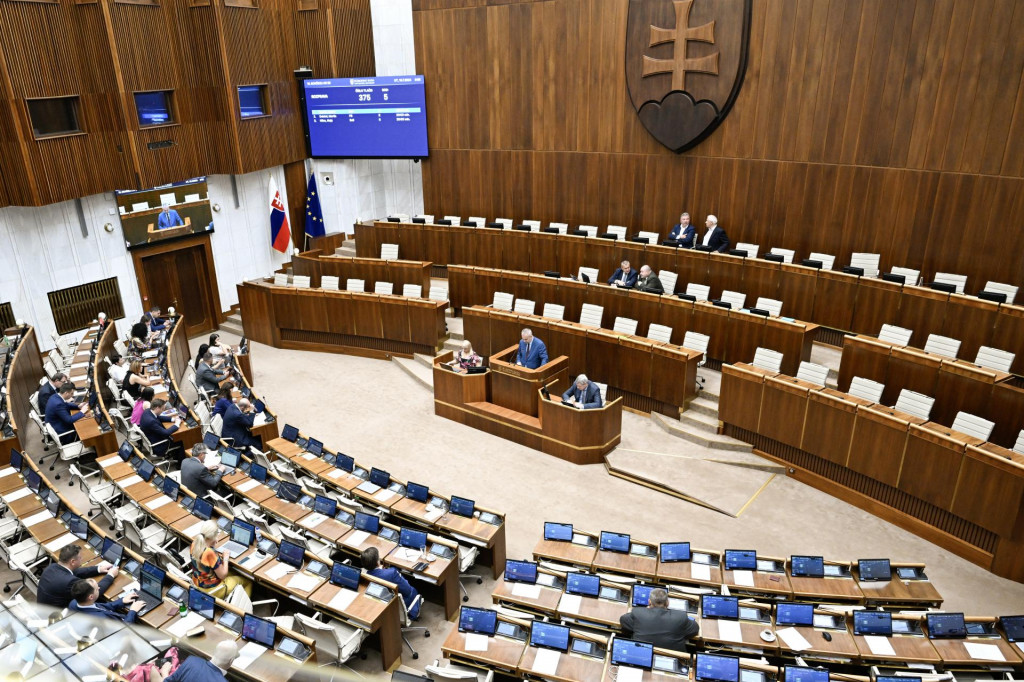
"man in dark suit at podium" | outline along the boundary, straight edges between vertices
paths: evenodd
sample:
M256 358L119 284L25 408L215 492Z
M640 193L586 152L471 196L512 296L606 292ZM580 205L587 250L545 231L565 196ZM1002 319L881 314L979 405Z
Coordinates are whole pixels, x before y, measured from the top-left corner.
M686 651L687 640L699 634L699 625L688 617L686 611L669 609L668 593L665 589L657 588L650 592L647 608L634 607L631 612L624 614L620 617L620 623L625 637L652 644L656 647L665 648L674 651Z
M582 374L577 377L574 385L570 386L568 390L563 393L562 398L564 404L581 409L587 409L600 408L602 405L602 401L599 388L588 380L587 376Z
M548 355L545 344L539 339L535 338L529 328L522 329L522 335L515 361L515 364L531 369L536 369L548 362Z

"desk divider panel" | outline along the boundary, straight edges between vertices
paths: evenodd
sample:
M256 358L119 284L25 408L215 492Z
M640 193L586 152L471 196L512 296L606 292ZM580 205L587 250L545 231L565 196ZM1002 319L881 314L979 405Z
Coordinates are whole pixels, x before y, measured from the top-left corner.
M893 320L899 319L900 306L903 298L902 285L880 279L862 278L859 281L855 308L851 324L851 331L858 334L876 335L884 324L891 324Z
M503 235L502 242L502 261L499 267L504 270L513 271L520 271L525 273L534 272L538 269L531 264L532 256L531 252L534 245L532 240L536 235L529 232L514 231L507 235Z
M843 331L852 331L853 314L856 306L860 278L840 271L827 271L823 270L818 272L814 311L812 319L816 324Z
M942 334L944 327L944 319L949 309L949 302L950 294L924 287L904 286L904 294L900 306L900 313L896 322L889 322L914 331L910 342L913 346L923 348L927 339L930 334Z
M1014 353L1015 357L1011 365L1010 371L1018 375L1024 375L1024 306L1018 305L1000 305L1000 313L990 343L980 344ZM969 361L975 357L967 357Z
M908 440L910 422L877 409L872 406L858 406L847 465L852 470L891 486L895 487L898 483Z
M763 435L796 448L800 447L804 430L808 399L809 385L787 376L766 377L764 384L759 421L758 432Z
M756 432L758 427L764 387L765 375L741 366L723 365L720 393L719 414L720 420L746 430Z
M929 420L945 425L952 425L958 412L962 411L987 418L991 417L991 404L992 390L997 380L1007 377L1000 373L970 364L947 360L942 360L937 375L937 386L934 395L936 400Z
M715 299L720 298L723 291L727 290L745 292L745 274L747 266L745 257L733 256L727 253L721 254L715 253L708 256L708 277L699 282L710 286L710 298Z
M776 262L757 259L746 259L743 287L740 291L747 294L747 307L753 307L758 297L766 297L774 299L779 299L778 293L781 269L781 264Z
M842 466L846 466L850 455L850 446L856 420L857 404L821 390L809 392L807 411L801 449L816 456Z
M859 376L885 385L887 378L889 355L892 349L890 345L872 338L864 338L853 336L846 336L843 341L843 345L837 385L839 390L843 392L848 391L853 376Z
M725 330L726 349L724 362L752 362L757 348L761 346L766 346L775 350L783 351L764 342L765 327L768 318L758 315L754 315L737 310L730 310L727 314L727 322Z
M813 319L815 301L817 294L818 279L816 270L797 265L783 263L780 266L778 287L775 298L783 302L782 315L798 320L809 320Z
M1011 306L1004 307L1004 315L1000 315L1000 304L966 295L952 294L949 300L949 310L946 314L941 335L961 340L958 358L971 362L975 359L981 346L992 346L997 323L1005 314ZM1007 345L1007 351L1013 348Z
M989 415L996 425L989 441L1006 448L1012 448L1015 443L1019 433L1024 427L1024 387L1018 386L1009 382L1001 382L993 386Z
M910 425L909 436L898 487L909 494L946 510L950 511L962 461L965 454L966 444L953 434L931 430L924 426Z
M1016 530L1024 527L1024 465L1019 456L1014 462L1005 458L1013 453L1006 452L994 453L968 444L961 469L951 510L955 514L1003 536L1013 536Z
M942 361L940 357L922 352L916 349L898 346L893 346L888 354L882 401L885 405L896 405L900 391L905 388L936 399L936 408L942 397L937 392ZM935 420L935 411L933 407L932 420ZM854 364L855 369L860 365Z

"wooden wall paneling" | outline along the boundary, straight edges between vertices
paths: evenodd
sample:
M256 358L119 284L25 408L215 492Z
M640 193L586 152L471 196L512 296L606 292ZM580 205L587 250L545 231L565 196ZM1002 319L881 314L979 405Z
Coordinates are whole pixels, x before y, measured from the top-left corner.
M906 493L947 510L951 507L961 464L964 458L965 446L962 442L934 431L912 424L910 430L898 487Z
M993 371L965 364L943 360L938 375L934 394L937 398L930 417L931 421L952 426L958 412L962 411L988 419L992 418L991 404L993 387L996 377Z
M314 10L296 12L294 23L297 64L309 65L316 78L369 76L376 73L370 6L369 0L318 0L318 7Z
M849 456L846 464L850 469L886 484L895 487L898 482L909 432L909 424L894 416L872 408L862 406L857 408L855 425L850 443Z
M808 396L808 403L801 449L841 466L846 466L849 458L857 411L857 404L829 392L825 391L811 391Z
M1024 387L1016 386L1008 382L1001 382L993 386L989 412L990 418L996 425L988 441L1006 448L1012 448L1020 432L1024 427Z
M874 379L885 385L881 402L886 405L896 405L900 391L904 388L936 399L935 407L941 408L942 402L948 397L941 394L939 384L941 358L910 348L892 347L885 370L885 380ZM866 368L853 362L854 371L858 374ZM931 419L938 422L936 415L942 412L933 408ZM863 375L867 378L874 378L869 375ZM943 423L951 424L951 421Z

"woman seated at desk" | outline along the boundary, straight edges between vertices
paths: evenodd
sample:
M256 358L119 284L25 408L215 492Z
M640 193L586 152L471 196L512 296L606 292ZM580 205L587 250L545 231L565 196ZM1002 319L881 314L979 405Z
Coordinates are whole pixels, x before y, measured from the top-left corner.
M219 341L219 333L212 333L209 338L208 349L215 359L222 360L226 360L226 358L234 353L236 349L229 345Z
M460 370L464 371L471 367L480 367L483 363L483 359L473 351L472 345L470 341L464 340L462 344L462 348L454 354L454 359L448 363L451 367L456 367Z
M130 331L129 348L132 354L140 354L150 348L150 337L148 325L144 317L132 326Z
M149 408L155 394L152 387L147 386L141 390L140 396L136 401L133 407L132 413L130 417L130 422L137 426L141 423L141 419L143 412Z
M137 401L141 396L143 388L155 386L160 382L156 379L152 379L145 376L142 372L142 365L141 361L136 359L132 361L122 383L122 390L127 393L133 399Z
M217 522L211 519L203 522L196 537L190 547L190 561L192 568L192 582L199 589L218 598L227 599L236 586L240 586L251 597L251 582L239 576L229 575L230 554L228 550L218 553L214 547L218 530Z

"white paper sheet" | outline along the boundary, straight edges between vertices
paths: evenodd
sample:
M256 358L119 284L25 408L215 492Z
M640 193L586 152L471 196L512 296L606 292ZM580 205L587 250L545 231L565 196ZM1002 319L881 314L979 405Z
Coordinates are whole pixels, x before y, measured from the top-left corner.
M825 614L814 614L813 619L813 623L814 627L825 628L831 628L834 624L834 619L832 616Z
M617 674L616 678L617 682L642 682L644 676L642 669L625 666L617 666Z
M370 535L367 531L357 530L349 534L350 535L346 538L346 542L353 545L362 545Z
M1024 642L1016 642L1015 644L1019 650L1023 653L1024 653Z
M887 637L877 636L864 636L864 639L872 653L876 655L894 656L895 652L890 641Z
M266 555L258 551L256 551L249 555L239 561L239 565L246 567L254 566L259 564L266 559Z
M291 571L295 570L292 566L282 563L278 563L266 571L266 575L273 580L278 580Z
M708 581L711 579L710 565L691 562L691 577L692 579Z
M878 590L886 587L889 585L889 581L858 581L858 586L863 590Z
M464 647L466 651L476 651L480 652L487 651L489 638L485 635L477 633L467 633L465 636L465 645Z
M50 512L43 510L23 520L23 525L26 527L30 527L47 520L54 518L48 513Z
M265 652L267 648L255 642L249 642L239 650L239 656L232 662L231 667L236 669L245 670L248 666Z
M343 477L348 473L343 470L336 468L327 473L328 478L337 479Z
M306 453L301 456L301 460L307 461L311 461L319 458L317 456L311 453Z
M561 656L560 652L550 649L538 649L533 666L533 671L538 674L542 675L555 675L557 671Z
M718 624L719 638L726 641L737 642L743 642L741 624L737 621L718 619L717 622Z
M514 583L510 592L515 596L527 599L539 599L541 587L538 585L534 585L519 583Z
M8 504L12 502L32 494L32 490L25 486L3 496L3 501Z
M802 651L811 648L811 644L802 635L796 628L790 627L775 630L776 635L792 650L797 651Z
M420 558L421 554L420 550L409 548L399 548L398 552L398 556L407 561L415 561Z
M304 592L311 591L320 584L322 578L300 572L294 575L288 583L289 588Z
M160 496L149 501L145 503L145 506L151 510L157 509L171 502L170 498L165 495L160 495Z
M573 613L578 613L582 602L582 597L579 595L570 594L566 593L561 597L558 609L560 612Z
M374 495L375 499L382 502L386 502L396 496L396 492L386 489L382 489Z
M48 542L45 546L48 550L55 553L65 546L71 544L79 538L70 533L68 533Z
M354 600L358 595L357 591L346 589L340 589L339 592L327 603L330 607L339 611L344 611Z
M965 642L965 647L969 655L974 659L992 661L1005 661L1006 659L1000 650L998 646L990 644L985 644L973 642Z
M315 512L302 519L300 525L310 529L315 528L322 523L327 520L328 516Z
M432 505L429 505L424 513L424 516L427 520L432 522L436 520L441 517L445 513L442 509Z
M260 485L261 485L259 481L255 479L250 479L238 485L236 488L239 492L247 492L251 490Z
M102 459L98 460L97 461L100 466L105 469L113 466L123 461L120 456L115 454Z
M199 531L204 521L198 521L187 528L183 531L186 536L194 539L198 535Z
M177 637L184 637L186 632L204 623L205 619L202 615L196 612L189 612L184 618L180 618L172 624L166 628L167 632Z
M753 572L749 570L733 570L733 581L737 586L753 587L755 586Z
M127 488L143 480L141 477L136 474L117 481L117 484L123 489Z
M0 469L0 478L16 473L16 470L12 467L8 466Z

